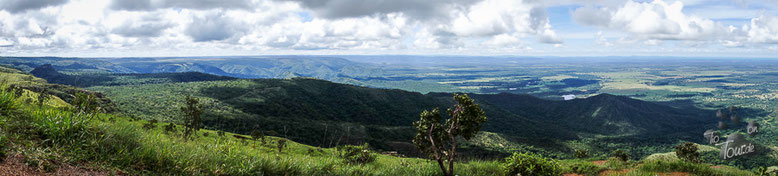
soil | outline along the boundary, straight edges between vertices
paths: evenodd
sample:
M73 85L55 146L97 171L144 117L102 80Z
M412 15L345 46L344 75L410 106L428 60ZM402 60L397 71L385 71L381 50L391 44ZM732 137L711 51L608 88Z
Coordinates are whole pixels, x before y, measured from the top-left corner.
M621 170L606 170L599 173L598 175L602 176L615 175L621 175L626 174L631 171L629 170L631 169L623 169Z
M606 163L608 161L606 160L600 160L596 161L592 161L592 163L599 165L602 165Z

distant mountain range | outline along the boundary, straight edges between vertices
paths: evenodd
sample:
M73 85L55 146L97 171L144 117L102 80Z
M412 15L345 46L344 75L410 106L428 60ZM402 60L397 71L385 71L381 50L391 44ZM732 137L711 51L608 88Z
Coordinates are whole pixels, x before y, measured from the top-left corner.
M176 57L154 58L68 58L46 57L0 57L0 64L11 65L28 72L37 67L49 64L58 71L73 72L98 72L121 73L164 73L187 72L199 72L223 76L228 76L240 78L276 78L309 77L341 82L348 78L359 77L368 77L381 76L382 70L376 65L350 61L345 59L332 57L284 56L259 56L257 57L192 57L180 58Z

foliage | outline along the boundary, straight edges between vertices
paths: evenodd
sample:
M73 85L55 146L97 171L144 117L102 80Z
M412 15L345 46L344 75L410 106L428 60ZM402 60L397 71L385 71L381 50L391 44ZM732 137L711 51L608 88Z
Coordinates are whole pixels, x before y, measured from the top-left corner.
M575 154L574 155L575 157L580 159L588 157L588 151L586 150L579 150L578 149L574 150Z
M767 167L761 166L759 167L754 169L754 174L755 174L759 176L771 176L778 175L778 169L770 171Z
M532 153L514 153L513 155L505 159L505 163L503 166L503 171L506 176L525 175L550 176L554 176L561 175L561 169L557 161L549 158L545 158L541 155L536 155Z
M680 160L674 161L653 160L649 161L643 163L638 169L643 171L654 172L687 172L696 175L715 175L714 170L710 168L710 165L693 163Z
M343 159L348 163L361 164L365 164L369 163L374 162L376 158L376 154L370 151L367 143L359 146L349 145L339 146L336 148L338 152L338 156Z
M561 160L560 163L560 167L563 173L575 173L585 175L598 175L601 171L607 169L602 166L589 161L581 160Z
M17 96L15 96L13 92L10 92L0 86L0 115L5 116L9 115L14 111L16 111L19 107L18 103L16 102Z
M5 134L4 133L0 133L0 162L1 162L6 158L8 150L8 142L6 138L7 138Z
M436 160L444 175L454 175L454 163L457 153L457 144L456 137L462 136L465 140L470 140L481 128L482 124L486 122L487 118L484 111L466 94L454 94L454 100L458 103L453 107L448 109L447 112L451 117L446 120L445 124L440 124L442 117L436 108L431 112L425 110L420 115L420 120L413 123L417 130L416 136L413 139L413 143L418 149L432 157L432 159ZM448 166L443 165L446 161Z
M609 157L604 164L605 167L612 170L618 170L630 167L630 163L626 161L623 161L619 158L613 157Z
M254 141L261 140L261 143L264 144L265 144L265 136L263 132L262 134L262 132L258 130L254 130L253 132L252 130L251 136Z
M164 132L168 134L175 134L177 131L177 126L173 123L168 123L168 124L164 126Z
M697 163L699 162L700 154L697 147L695 143L687 142L686 142L675 147L675 151L676 155L679 158L688 162Z
M36 101L38 108L42 108L42 107L45 103L47 101L50 99L50 95L49 95L47 90L45 89L44 89L40 92L38 92L38 97L37 95Z
M629 155L624 150L618 149L612 152L612 156L618 158L620 160L625 162L629 160Z
M95 113L96 113L100 112L101 108L97 103L96 97L92 94L88 94L81 91L79 91L75 93L75 98L72 104L73 104L76 112Z
M187 95L185 99L185 106L180 108L183 114L183 123L184 129L183 136L186 141L202 127L202 120L201 115L203 112L203 105L200 103L198 98L192 97Z
M279 139L277 142L277 148L279 153L283 151L283 149L287 146L286 142L288 141L285 139Z
M149 120L145 125L144 123L143 128L148 130L153 129L157 127L156 123L159 122L155 119L151 119L153 120Z

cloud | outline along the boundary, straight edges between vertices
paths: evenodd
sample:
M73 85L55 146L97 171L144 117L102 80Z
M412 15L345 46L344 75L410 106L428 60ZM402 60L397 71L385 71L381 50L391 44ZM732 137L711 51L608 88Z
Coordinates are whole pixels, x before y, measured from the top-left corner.
M778 44L778 17L766 15L764 14L760 16L751 20L750 27L747 34L749 42L764 43Z
M615 10L610 10L606 8L593 9L586 7L576 10L574 14L574 19L581 24L612 28L622 30L648 39L671 40L705 40L711 38L715 38L725 30L723 26L711 20L684 14L682 10L684 6L682 2L678 1L671 4L658 0L648 3L641 3L630 1L623 6Z
M143 11L147 11L165 8L172 8L195 9L199 10L216 9L236 9L251 10L256 6L249 0L112 0L110 8L116 10Z
M574 21L580 24L593 26L604 27L608 27L610 24L611 15L608 10L600 9L594 7L588 6L575 9L572 14Z
M516 36L530 34L538 36L538 40L543 43L558 44L562 42L557 36L549 22L548 16L546 10L542 7L537 6L537 4L530 4L519 1L509 0L485 0L475 4L465 10L456 12L449 28L452 33L464 37L490 37L505 34ZM505 39L505 36L501 36L501 40Z
M218 41L227 39L232 37L245 30L239 22L229 17L222 13L216 13L214 14L209 14L203 17L193 17L192 22L185 30L184 32L192 38L194 42L199 42Z
M419 19L426 19L435 18L447 13L454 8L466 7L481 0L454 0L448 1L426 0L287 0L285 1L298 2L305 8L312 9L319 16L332 19L343 18L359 17L376 15L380 16L392 13L399 13Z
M61 5L67 2L66 0L0 0L0 10L5 10L12 13L17 13L24 12L30 10L35 10L51 6Z
M125 21L122 25L113 28L111 32L125 37L157 37L161 35L163 31L176 25L172 23L167 21L157 16L148 15L143 17L139 19L129 19Z

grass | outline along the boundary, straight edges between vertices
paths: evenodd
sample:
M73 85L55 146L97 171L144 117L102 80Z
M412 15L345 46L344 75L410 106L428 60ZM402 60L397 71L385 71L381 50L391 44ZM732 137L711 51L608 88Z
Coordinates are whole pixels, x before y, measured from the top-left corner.
M441 175L437 165L429 160L414 158L403 158L379 155L374 162L362 165L348 163L337 155L335 149L322 149L297 143L290 141L282 152L278 152L274 143L283 138L275 137L268 137L269 143L265 144L252 141L243 141L231 136L239 134L227 133L223 136L216 135L215 131L201 130L197 138L185 143L177 133L167 133L161 127L167 123L158 123L156 128L144 129L142 125L148 122L110 114L96 114L74 113L61 108L46 106L39 108L19 101L5 92L0 92L0 100L10 102L9 105L18 107L8 116L2 116L3 126L0 141L10 146L9 152L13 154L22 154L28 159L27 164L48 172L54 170L60 162L89 167L93 167L133 174L172 175ZM500 172L500 163L495 161L473 161L465 163L457 163L457 174L462 175L492 175ZM6 143L6 135L11 139ZM204 137L204 133L211 134Z

